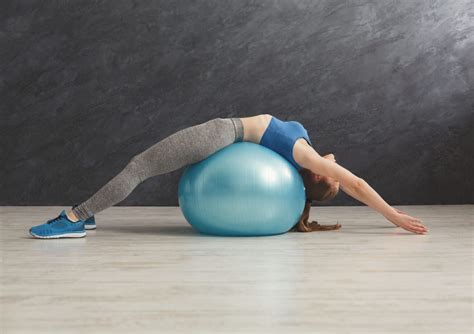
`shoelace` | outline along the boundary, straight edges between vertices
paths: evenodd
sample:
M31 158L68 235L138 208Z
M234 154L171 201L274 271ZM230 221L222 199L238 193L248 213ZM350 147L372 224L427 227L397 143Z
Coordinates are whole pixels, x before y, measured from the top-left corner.
M60 214L59 216L55 218L48 221L47 224L51 224L55 222L60 220L61 218L62 220L62 216Z

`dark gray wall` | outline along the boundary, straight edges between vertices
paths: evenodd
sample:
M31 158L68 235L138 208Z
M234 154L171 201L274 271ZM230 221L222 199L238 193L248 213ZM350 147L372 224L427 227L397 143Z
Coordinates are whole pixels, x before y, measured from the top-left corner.
M366 180L391 204L474 203L473 193L474 27L474 2L465 0L415 1L305 1L301 0L261 1L81 1L2 1L0 5L1 25L0 39L1 183L0 205L67 205L84 200L122 169L131 157L177 130L217 117L242 117L268 112L283 119L298 120L306 126L317 150L322 154L334 151L339 163ZM177 184L182 170L145 181L121 205L177 205ZM330 204L355 204L354 200L342 195Z

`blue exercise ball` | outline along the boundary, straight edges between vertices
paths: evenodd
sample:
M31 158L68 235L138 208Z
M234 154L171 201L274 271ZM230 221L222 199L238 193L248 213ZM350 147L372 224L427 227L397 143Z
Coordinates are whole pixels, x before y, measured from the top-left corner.
M205 234L228 236L251 236L272 235L285 233L297 223L303 211L305 203L305 188L301 177L297 170L287 160L277 153L263 146L249 142L237 142L218 151L202 161L188 166L181 177L178 186L179 205L186 220L198 231Z

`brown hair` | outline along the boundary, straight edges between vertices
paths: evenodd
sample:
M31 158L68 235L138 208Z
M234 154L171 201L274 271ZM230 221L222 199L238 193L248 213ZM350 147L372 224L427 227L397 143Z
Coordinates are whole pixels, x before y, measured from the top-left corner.
M324 181L315 182L312 178L312 172L309 170L304 168L299 171L299 173L302 177L305 188L306 196L307 200L324 201L329 200L333 198L337 195L337 192L332 192L330 185Z
M307 232L339 229L341 226L340 224L330 225L321 225L316 221L308 222L311 205L313 200L319 201L323 201L331 199L335 197L337 193L332 191L329 184L325 181L315 182L311 178L311 171L305 169L298 171L302 177L305 186L306 198L305 208L298 222L289 230L295 232Z

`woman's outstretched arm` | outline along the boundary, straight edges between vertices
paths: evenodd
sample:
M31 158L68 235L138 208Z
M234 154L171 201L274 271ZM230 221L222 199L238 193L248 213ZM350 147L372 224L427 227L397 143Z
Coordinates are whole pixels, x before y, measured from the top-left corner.
M339 181L340 187L343 191L352 197L362 202L380 213L388 220L394 224L407 230L414 233L422 234L428 232L427 228L423 225L419 219L410 216L392 207L384 201L382 197L365 181L348 170L333 161L321 157L311 146L302 144L295 147L294 151L295 159L301 166L310 170L316 174L333 178Z

